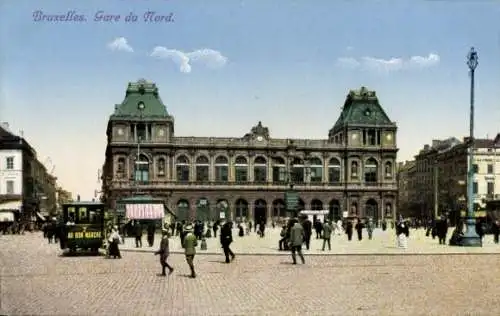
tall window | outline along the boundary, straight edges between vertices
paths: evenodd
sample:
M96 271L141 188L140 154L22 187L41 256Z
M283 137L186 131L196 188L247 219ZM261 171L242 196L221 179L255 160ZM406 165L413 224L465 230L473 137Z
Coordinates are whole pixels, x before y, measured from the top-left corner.
M341 178L341 166L340 161L336 158L332 158L329 160L328 171L329 183L333 184L335 183L339 183Z
M6 183L6 193L9 194L14 194L14 181L12 180L7 180Z
M473 182L473 194L477 194L478 192L478 184L477 182Z
M149 181L149 161L146 156L141 154L138 160L136 160L135 165L135 181L144 183Z
M209 169L210 165L209 160L206 156L199 156L196 160L196 181L202 181L204 182L209 181Z
M13 170L14 168L14 157L6 157L6 169L9 170Z
M255 158L254 163L254 182L261 183L266 182L267 180L267 162L265 158L260 156Z
M304 181L304 170L305 172L304 164L303 160L299 158L294 158L292 161L291 167L292 173L292 181L295 183L303 183Z
M285 160L283 158L279 157L275 157L272 161L272 174L273 182L276 183L282 183L288 180L285 178L287 177Z
M364 179L366 183L376 183L378 179L377 178L377 170L378 168L376 160L372 158L369 158L366 162L364 169Z
M323 164L321 159L317 157L313 157L315 158L310 159L310 182L313 183L321 183L323 180Z
M473 171L475 174L479 173L479 168L478 164L473 164L472 168L473 166Z
M496 184L493 182L487 182L487 195L493 195L495 191L494 185Z
M176 173L177 181L182 182L189 182L190 172L189 159L184 155L177 157L176 162Z
M228 160L226 157L222 156L218 156L215 160L215 179L216 181L227 182L228 180Z
M248 181L248 163L246 158L242 156L238 156L235 160L235 181L238 182L244 182Z
M493 174L494 172L494 165L490 164L488 164L487 167L487 173L489 174Z
M117 162L116 177L121 179L126 177L126 173L125 170L126 170L125 166L126 162L125 158L121 157L119 158L118 158Z
M144 124L138 124L137 127L137 131L136 129L137 135L137 141L141 142L142 141L146 141L146 125Z
M159 177L164 177L165 175L166 166L166 162L164 158L159 158L157 162L157 173Z

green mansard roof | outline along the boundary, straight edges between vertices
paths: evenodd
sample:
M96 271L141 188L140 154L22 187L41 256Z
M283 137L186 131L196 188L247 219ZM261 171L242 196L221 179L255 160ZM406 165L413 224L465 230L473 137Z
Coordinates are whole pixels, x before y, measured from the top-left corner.
M142 116L145 118L163 118L169 116L166 107L159 96L158 89L155 83L149 82L143 79L141 79L136 82L132 82L128 84L124 101L122 103L115 106L115 112L111 115L111 119L119 119L136 117L140 117L141 114L138 105L142 101L145 106L142 112Z
M389 118L381 106L376 95L375 91L370 91L364 87L362 87L358 90L351 90L347 96L344 106L340 115L332 130L337 130L348 125L351 126L361 125L396 126Z

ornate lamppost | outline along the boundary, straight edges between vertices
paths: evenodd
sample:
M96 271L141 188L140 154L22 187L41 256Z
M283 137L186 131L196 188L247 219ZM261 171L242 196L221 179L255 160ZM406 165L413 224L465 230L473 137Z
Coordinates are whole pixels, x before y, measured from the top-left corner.
M140 165L148 162L144 162L140 160L140 145L141 139L140 135L137 135L137 156L135 164L135 175L136 193L139 193L140 189L140 182L142 178L142 173L140 173ZM142 122L143 116L143 112L145 108L145 104L142 101L138 103L137 107L139 111L140 119L141 124ZM137 133L137 128L136 130L136 135Z
M292 177L292 170L293 166L292 165L293 161L292 160L294 156L295 150L295 146L291 140L288 149L286 165L287 171L287 189L285 192L285 202L287 211L291 214L292 217L297 217L298 213L298 194L294 188L294 185Z
M463 246L473 246L478 247L482 246L481 239L476 233L475 224L474 199L473 184L475 171L473 167L474 153L474 86L474 80L475 70L478 64L478 55L473 46L467 56L467 64L469 68L471 81L470 90L470 132L468 148L468 163L467 186L467 201L466 230L462 239L461 244Z

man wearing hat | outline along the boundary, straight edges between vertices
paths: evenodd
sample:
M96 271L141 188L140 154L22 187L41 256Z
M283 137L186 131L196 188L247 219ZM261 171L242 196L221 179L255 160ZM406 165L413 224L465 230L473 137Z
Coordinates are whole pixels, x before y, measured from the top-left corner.
M197 240L196 236L193 233L193 226L189 223L184 229L185 236L182 245L185 250L185 252L186 260L190 268L191 272L191 278L195 278L196 274L194 268L194 263L193 263L196 252Z
M167 261L169 254L169 230L164 228L162 231L162 239L161 241L159 250L154 254L156 255L160 255L160 263L162 267L162 276L166 276L166 268L170 269L169 270L169 275L174 271L173 267L170 266Z

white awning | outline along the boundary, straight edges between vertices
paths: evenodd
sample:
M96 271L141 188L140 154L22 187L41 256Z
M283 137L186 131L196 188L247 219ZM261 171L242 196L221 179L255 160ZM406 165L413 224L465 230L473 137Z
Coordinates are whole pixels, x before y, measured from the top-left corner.
M0 211L0 222L14 222L14 213L11 211Z
M126 204L126 217L129 219L162 219L164 216L164 204Z
M12 201L1 203L0 204L0 210L19 211L21 210L22 206L22 201L18 200L20 201Z

